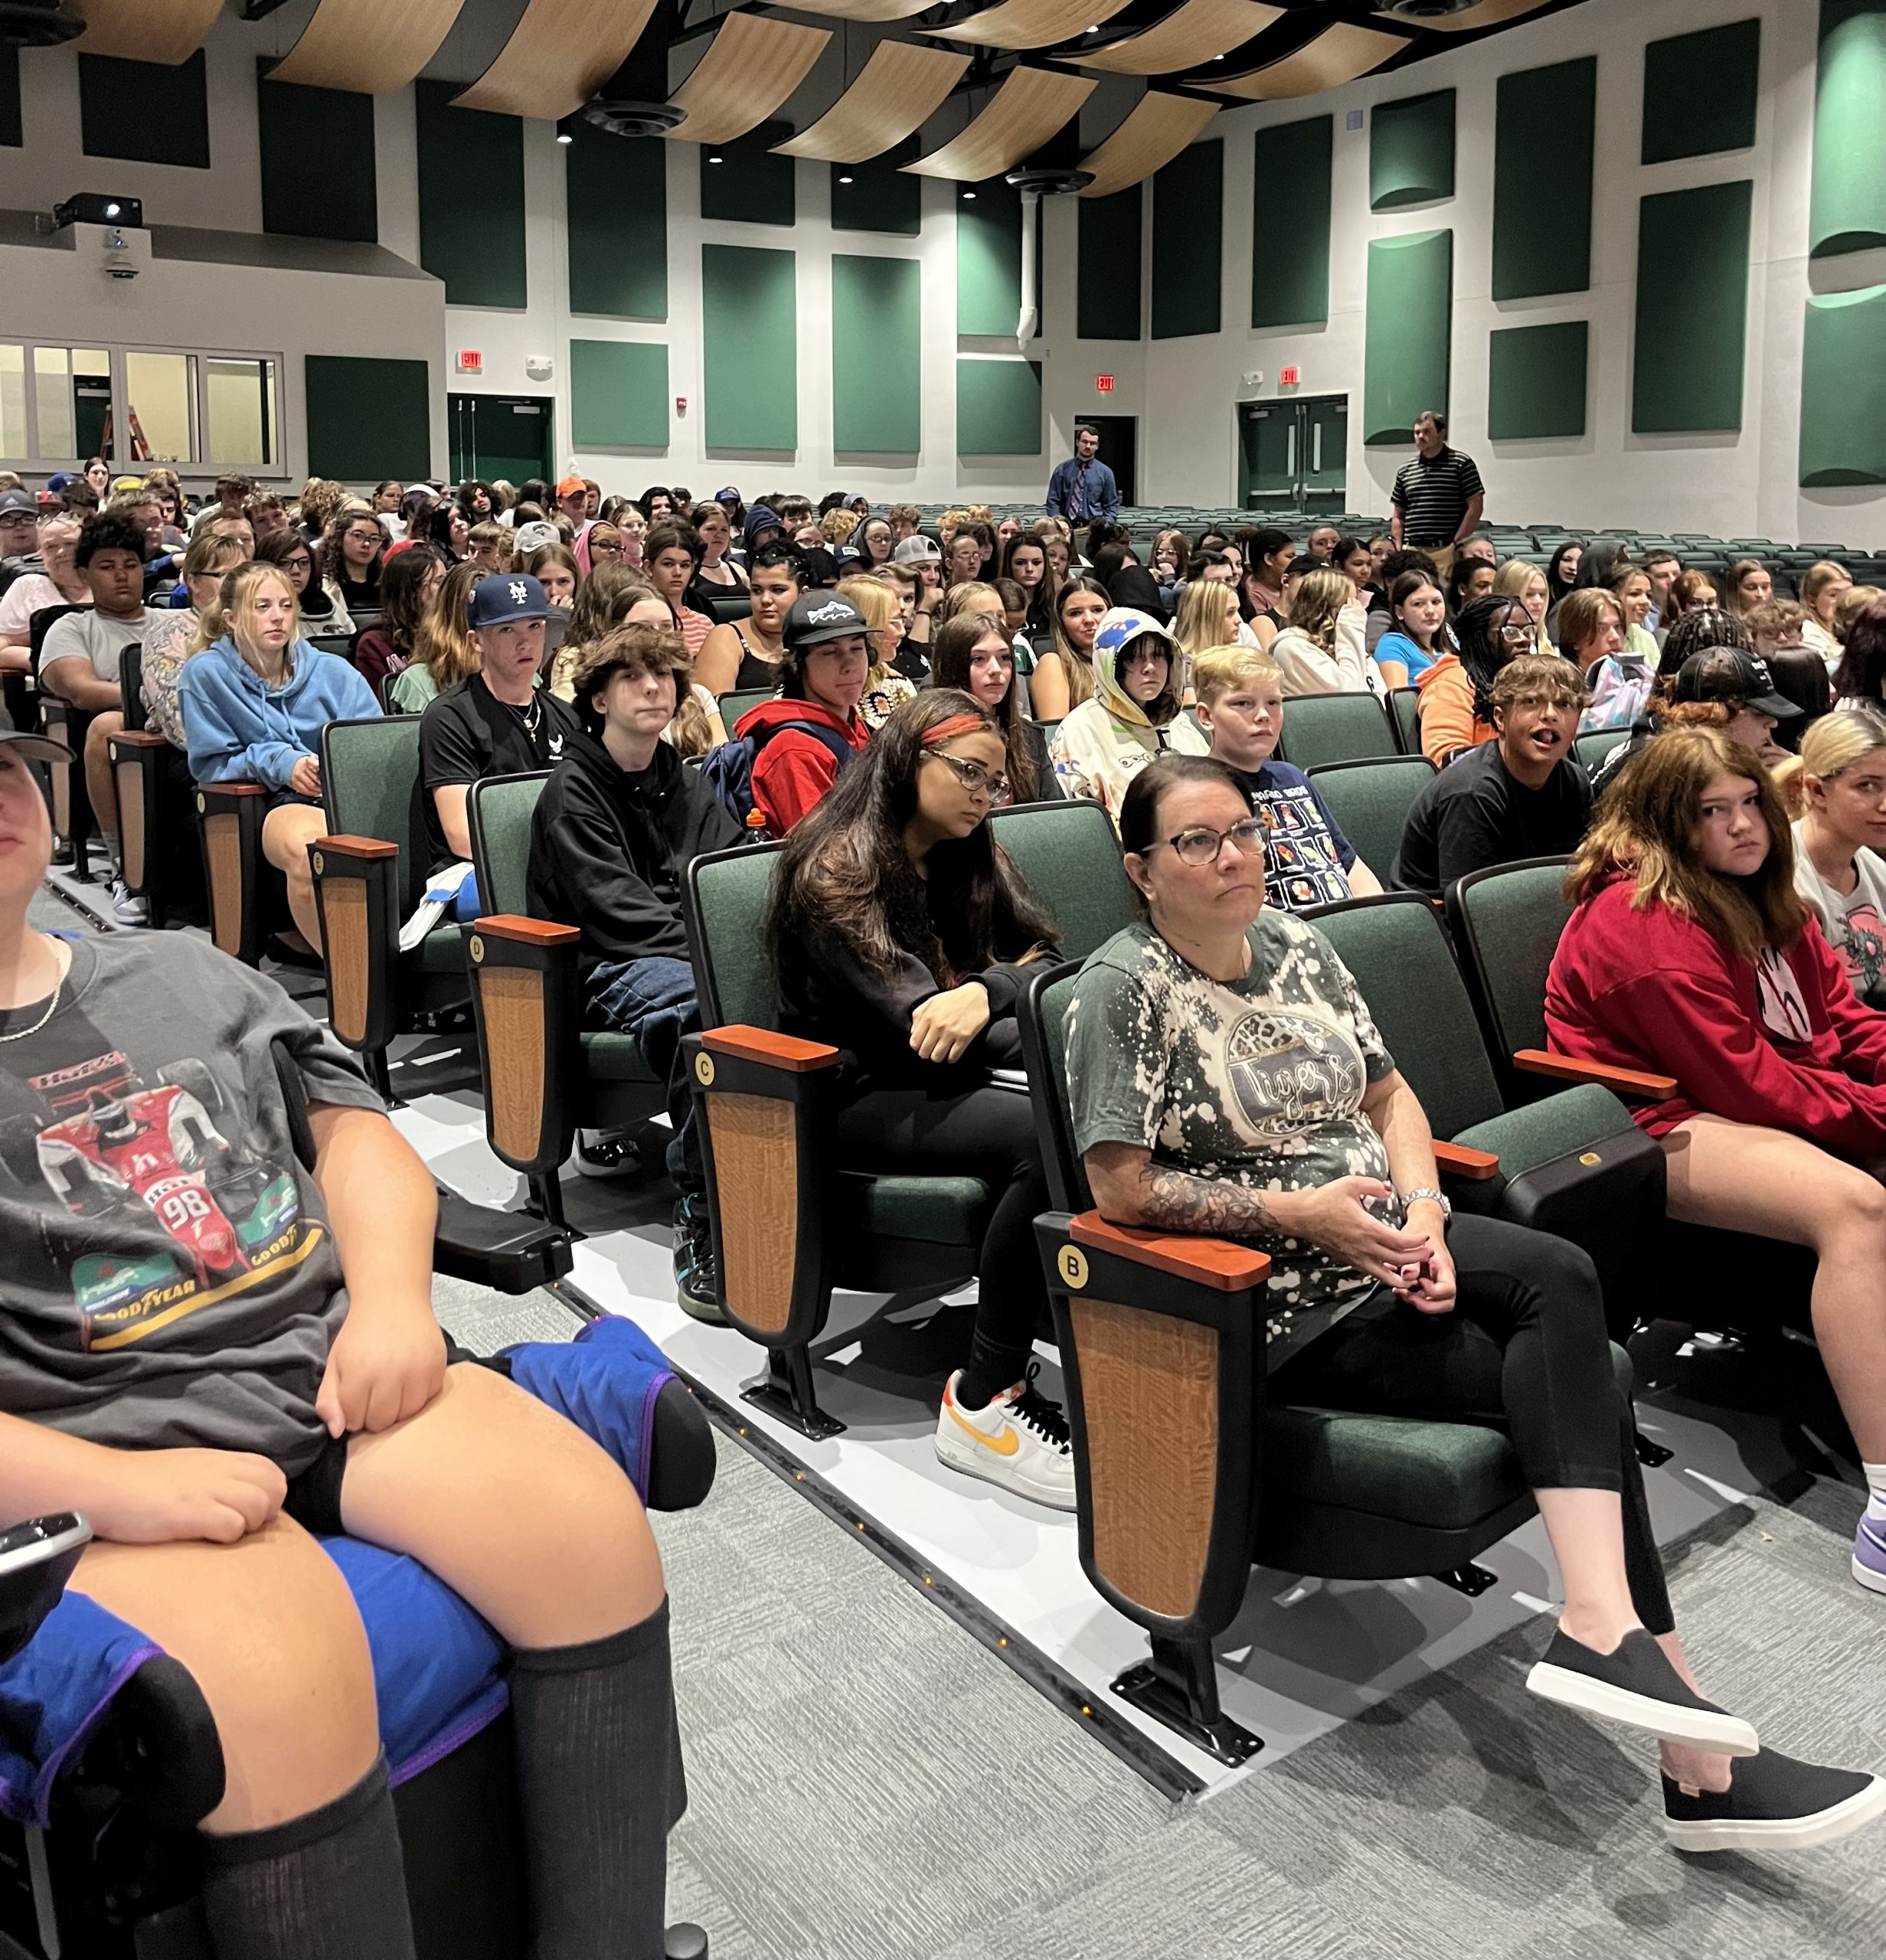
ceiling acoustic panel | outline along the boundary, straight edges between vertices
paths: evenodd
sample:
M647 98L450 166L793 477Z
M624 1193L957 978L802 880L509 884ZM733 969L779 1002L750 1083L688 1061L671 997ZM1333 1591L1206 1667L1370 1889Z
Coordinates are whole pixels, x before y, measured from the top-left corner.
M1006 172L1035 152L1077 113L1097 85L1092 79L1019 67L1012 70L979 114L950 142L904 168L910 173L973 183Z
M462 0L319 0L315 10L288 54L269 74L272 80L377 94L395 92L409 85L436 53L460 11Z
M915 132L942 104L969 65L971 57L887 39L880 41L861 71L845 93L815 124L777 148L782 155L839 163L858 163L892 149Z
M221 11L222 0L86 0L72 10L83 17L87 29L77 44L83 52L174 66L187 60L200 47Z
M1087 69L1126 75L1146 76L1169 74L1200 65L1242 45L1283 17L1282 8L1252 0L1185 0L1185 4L1143 32L1089 52L1058 57Z
M1408 45L1406 38L1347 24L1336 24L1289 56L1244 75L1217 82L1201 82L1200 85L1215 93L1247 100L1284 100L1310 96L1348 83L1372 71Z
M910 18L936 5L936 0L793 0L794 11L864 24L884 23Z
M767 17L737 13L727 16L700 62L673 95L674 105L686 112L682 122L666 133L670 140L704 143L727 142L749 132L771 115L800 85L832 37L829 30L801 26Z
M1454 34L1500 25L1540 9L1549 3L1549 0L1479 0L1479 3L1452 15L1422 18L1414 24L1427 31L1445 34ZM1404 16L1382 15L1381 18L1401 21L1405 24L1409 23Z
M1150 177L1187 148L1218 112L1217 106L1193 98L1148 90L1120 126L1080 163L1081 170L1093 173L1094 181L1079 192L1083 198L1104 198Z
M476 83L456 99L455 106L550 120L559 119L578 110L625 60L655 10L655 0L529 0L525 10L498 56Z
M937 37L973 45L1029 51L1052 46L1080 36L1090 28L1103 23L1128 5L1128 0L1001 0L1001 3L947 28L930 30Z

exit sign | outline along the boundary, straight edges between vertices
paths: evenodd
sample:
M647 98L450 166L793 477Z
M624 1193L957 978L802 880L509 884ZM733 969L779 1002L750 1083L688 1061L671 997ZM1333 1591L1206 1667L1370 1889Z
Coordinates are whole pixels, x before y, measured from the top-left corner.
M1115 377L1110 374L1097 375L1095 384L1097 391L1103 394L1110 394L1113 391L1115 385Z
M1282 387L1293 387L1298 385L1300 379L1299 370L1294 365L1281 368L1279 373L1279 384Z
M464 374L482 374L482 351L472 349L460 349L457 355L457 371Z

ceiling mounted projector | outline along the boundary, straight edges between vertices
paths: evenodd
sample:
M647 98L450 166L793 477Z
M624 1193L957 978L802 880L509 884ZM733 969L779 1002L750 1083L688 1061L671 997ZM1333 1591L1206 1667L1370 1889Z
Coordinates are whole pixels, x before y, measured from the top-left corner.
M72 40L84 31L85 21L65 11L62 0L0 0L0 47L23 48L53 46Z
M628 137L659 137L683 121L685 112L670 103L645 100L615 100L600 94L587 104L581 113L585 120L610 133Z
M1013 188L1044 196L1074 194L1094 181L1093 173L1070 168L1033 167L1025 165L1006 173L1003 180Z
M1479 0L1378 0L1375 11L1397 18L1414 21L1441 18L1464 12L1478 3Z

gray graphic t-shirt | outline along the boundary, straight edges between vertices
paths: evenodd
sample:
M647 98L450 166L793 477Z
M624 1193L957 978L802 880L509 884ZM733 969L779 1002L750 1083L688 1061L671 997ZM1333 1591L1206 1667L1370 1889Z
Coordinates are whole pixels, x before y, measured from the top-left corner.
M1319 1186L1352 1174L1390 1180L1385 1147L1361 1107L1366 1089L1395 1067L1341 959L1310 923L1267 908L1250 929L1250 966L1240 982L1215 982L1183 959L1147 924L1127 927L1092 956L1076 982L1067 1027L1067 1066L1076 1149L1109 1141L1145 1147L1160 1164L1257 1191L1287 1191ZM1271 1255L1269 1329L1272 1367L1359 1299L1375 1282L1319 1247L1281 1236L1261 1235L1251 1242Z

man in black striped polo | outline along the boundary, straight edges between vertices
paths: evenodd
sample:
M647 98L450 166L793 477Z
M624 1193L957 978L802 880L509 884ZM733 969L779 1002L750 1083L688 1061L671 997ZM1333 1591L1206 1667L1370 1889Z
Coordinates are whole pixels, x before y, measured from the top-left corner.
M1417 418L1413 431L1418 455L1398 472L1391 492L1392 533L1397 548L1418 548L1430 554L1443 577L1450 568L1457 545L1472 536L1481 521L1485 503L1484 486L1473 459L1446 445L1446 417L1430 410Z

